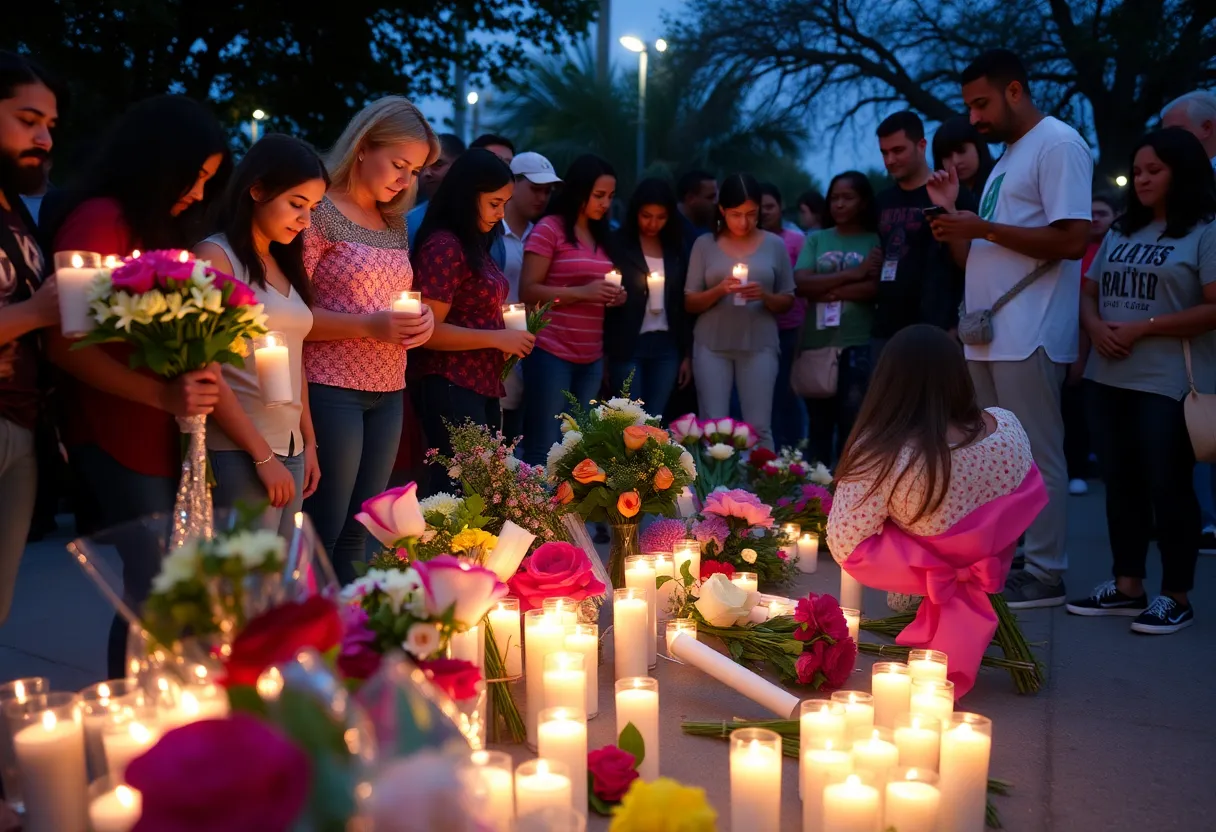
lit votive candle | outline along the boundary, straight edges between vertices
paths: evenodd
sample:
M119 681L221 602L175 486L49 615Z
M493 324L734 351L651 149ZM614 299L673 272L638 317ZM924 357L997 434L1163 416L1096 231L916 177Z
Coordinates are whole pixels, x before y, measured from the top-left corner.
M482 817L497 832L510 832L515 815L514 802L513 764L510 755L501 751L478 750L471 753L470 759L473 771L476 776L475 791L482 801Z
M973 713L954 713L942 733L939 781L941 796L937 829L943 832L970 832L984 828L992 728L991 720Z
M618 288L622 287L622 274L616 270L612 270L604 275L604 279Z
M781 736L770 730L759 728L744 728L733 731L730 736L731 828L735 830L780 830L782 743Z
M585 659L583 653L562 650L547 654L544 660L543 683L545 709L558 708L584 714L586 704L586 686ZM547 756L542 751L539 756Z
M877 784L884 782L888 770L899 765L899 752L893 741L893 733L890 729L874 727L860 729L852 735L853 743L852 747L854 767L855 772L867 772L873 775Z
M113 785L112 779L107 777L89 786L89 806L88 810L91 832L128 832L140 818L142 807L142 796L138 791L124 784Z
M545 708L539 716L538 741L538 756L543 759L557 761L566 767L571 778L573 807L587 807L587 763L588 747L586 719L582 711L560 708Z
M912 682L910 706L910 713L928 716L939 720L943 726L947 724L954 709L954 686L952 682L933 679L929 680L916 680Z
M649 628L648 604L641 591L630 588L620 588L613 591L613 623L615 674L617 679L648 675L647 653L647 636Z
M818 534L814 532L804 532L798 540L798 565L801 572L808 574L817 572L819 540Z
M484 652L485 640L484 633L479 623L461 632L453 633L450 638L449 645L450 658L457 659L469 662L480 670L484 670L485 660Z
M84 735L77 694L51 693L32 696L25 702L9 702L4 712L12 731L15 757L22 776L25 813L23 828L26 832L61 832L85 829L87 822L87 789Z
M888 780L885 790L883 829L894 829L900 832L936 832L940 799L940 793L937 786L938 776L934 771L902 766L888 772Z
M839 703L826 699L809 699L801 702L799 707L800 737L800 754L804 756L809 749L829 745L834 748L847 750L850 746L846 741L846 722L843 708ZM805 778L800 777L800 788Z
M908 667L913 681L924 680L939 680L943 681L947 680L948 662L947 654L941 651L924 649L909 650Z
M908 713L897 718L894 733L894 740L899 752L899 765L928 771L937 771L939 763L940 737L941 722L937 719L926 715Z
M258 381L262 402L266 407L281 406L293 402L295 397L292 376L290 354L286 337L282 332L272 331L253 340L254 364Z
M803 832L818 832L823 826L823 790L830 782L838 782L853 771L852 753L829 740L804 750L800 757L800 792L803 803Z
M523 331L527 331L527 320L526 305L522 303L514 303L512 304L503 304L502 311L504 323L504 328L508 330Z
M639 776L644 780L653 780L659 777L659 699L658 680L648 677L619 679L615 684L616 726L616 737L631 722L641 735L644 745L644 759L638 768Z
M667 655L675 661L679 662L680 660L673 657L671 651L671 644L676 635L683 633L688 635L695 639L697 632L697 627L695 619L691 618L678 618L666 622L666 637Z
M757 573L751 572L736 572L731 581L734 585L748 592L758 592L758 577Z
M872 694L856 691L836 691L831 694L831 701L837 703L842 707L845 718L847 736L853 737L858 729L870 728L874 726L874 698Z
M685 539L675 543L673 547L673 567L675 579L680 586L684 585L683 573L685 564L688 564L688 571L694 583L700 582L700 567L701 555L700 542L695 539Z
M855 644L859 642L859 633L861 616L859 610L848 608L842 608L842 612L845 618L850 638L852 638Z
M136 682L130 679L115 679L98 683L83 689L79 693L86 746L86 758L90 774L90 783L103 778L107 771L102 735L103 726L126 704L131 704L139 694Z
M566 634L564 640L564 651L582 654L584 660L583 665L585 676L585 712L588 719L598 715L598 695L599 629L597 624L579 623L566 628Z
M564 643L566 630L557 614L548 614L542 609L533 609L524 614L526 645L525 654L525 686L526 722L529 746L535 748L537 740L537 720L544 703L544 692L543 679L545 655L562 650Z
M841 568L840 604L842 608L856 609L859 613L864 612L862 588L862 584Z
M801 528L799 524L793 523L783 524L781 531L781 535L779 548L787 560L798 558L798 543L801 536Z
M873 665L872 672L872 689L875 707L875 724L884 727L894 728L898 717L909 712L910 707L911 685L911 676L909 668L904 663L880 662Z
M488 614L487 618L494 637L494 642L507 677L517 677L523 674L523 665L521 641L521 621L519 599L512 597L508 597L499 601Z
M546 808L567 808L573 806L573 788L572 779L566 766L557 761L542 758L521 763L516 770L515 779L515 799L517 815L521 817Z
M859 773L849 773L839 782L830 783L823 790L823 832L872 832L879 828L880 814L880 791L869 776Z
M159 719L166 730L206 719L220 719L228 716L229 702L226 691L222 686L210 683L206 684L186 686L178 693L175 705L162 709Z
M560 620L563 626L571 626L577 622L579 603L572 598L566 597L552 597L543 600L542 607L545 612L556 615Z
M640 591L647 604L648 626L647 645L647 667L654 668L657 662L657 617L658 613L656 579L657 575L653 556L642 554L625 557L625 575L626 587Z
M749 273L748 266L743 263L738 263L732 269L732 276L742 285L746 285L749 280ZM733 300L734 305L739 306L745 306L747 302L739 293L735 293Z
M4 785L4 799L17 813L24 813L24 809L21 788L21 777L12 746L12 735L9 722L4 715L4 710L11 703L25 704L32 696L46 693L49 689L49 681L44 677L27 677L14 680L0 685L0 780ZM97 746L101 766L104 770L104 758L100 744L100 722L98 725Z
M665 278L664 274L656 272L651 272L647 278L648 300L648 311L653 314L661 313L664 308Z
M101 257L98 253L83 251L59 251L54 254L54 258L61 331L64 337L73 338L83 336L92 330L95 325L90 313L90 291L95 277L102 264Z
M161 727L153 720L156 719L145 714L139 716L129 712L115 715L114 719L105 725L102 732L102 740L109 775L117 782L125 782L125 770L130 761L140 756L150 749L160 739Z
M659 578L667 577L672 579L663 583L656 591L656 602L658 621L667 620L670 616L671 600L677 585L675 578L674 567L671 553L650 553L653 560L656 577L656 587Z
M421 292L413 291L402 291L393 298L391 309L392 311L416 316L421 315L422 307Z

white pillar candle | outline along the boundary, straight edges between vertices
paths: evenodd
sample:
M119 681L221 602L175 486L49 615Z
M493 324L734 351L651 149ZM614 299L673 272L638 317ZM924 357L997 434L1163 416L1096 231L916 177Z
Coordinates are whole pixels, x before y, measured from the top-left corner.
M640 591L629 588L621 588L613 591L613 622L615 675L617 679L648 675L647 653L647 635L649 627L648 604Z
M852 748L854 768L855 772L872 774L878 784L885 782L887 771L899 765L899 751L893 741L893 734L890 729L873 727L869 729L862 729L854 735Z
M480 670L484 668L484 634L480 625L476 625L462 632L452 634L449 643L450 658L468 661Z
M732 276L742 285L746 285L749 280L749 270L747 264L739 263L732 268ZM734 306L745 306L747 302L740 294L736 293L733 300Z
M817 573L819 540L818 534L813 532L806 532L798 540L798 557L797 562L801 572L807 574Z
M12 745L13 730L5 716L5 709L12 703L23 705L33 696L45 693L49 688L49 681L44 677L27 677L0 684L0 781L4 783L5 800L17 813L24 814L24 808L21 790L21 776ZM104 772L104 757L100 743L100 733L97 733L97 759L100 763L97 771Z
M516 770L515 781L515 797L517 816L523 817L529 814L549 807L560 808L568 808L573 806L573 790L571 778L565 766L557 761L537 759L522 763Z
M945 652L934 650L916 649L909 651L908 667L913 681L926 680L947 680L948 664L948 657Z
M625 560L625 575L626 587L639 591L647 603L648 626L646 655L648 668L654 668L657 662L657 593L656 582L657 574L652 555L628 555Z
M904 714L897 719L894 731L894 741L899 751L899 765L929 771L936 771L939 765L940 735L940 720L920 714Z
M954 709L954 684L948 681L932 680L913 680L910 704L910 713L922 715L938 719L943 726L948 724Z
M95 325L90 313L90 289L102 263L100 255L94 252L76 251L60 251L54 257L61 330L64 337L79 337L91 331Z
M487 619L492 630L497 651L507 677L519 677L523 672L519 602L518 598L508 597L498 602L495 608L488 613Z
M285 336L279 332L271 332L255 341L254 360L262 401L266 406L286 404L294 401L290 356Z
M911 685L910 669L904 664L891 662L881 662L874 665L872 671L872 689L875 707L875 724L884 727L894 728L898 717L909 712L910 707Z
M671 553L652 553L657 585L657 580L662 577L668 577L674 579L666 582L656 590L656 604L658 620L667 620L670 616L671 600L677 585Z
M922 772L913 768L904 776L892 775L885 788L884 815L883 829L894 829L898 832L936 832L941 792L935 784L937 777L933 772Z
M578 620L579 603L572 598L566 597L552 597L543 600L542 607L546 613L556 615L563 626L568 627L573 626Z
M641 735L644 745L644 758L638 769L640 778L650 781L658 778L660 774L659 721L659 693L657 680L649 677L619 679L615 684L616 726L617 737L631 722Z
M976 832L984 829L988 776L991 747L991 721L984 717L970 713L952 714L949 724L942 735L939 782L941 797L937 829L941 832Z
M567 628L564 640L564 650L581 654L584 659L583 667L585 675L585 712L588 719L598 715L598 678L599 646L598 625L580 623Z
M850 746L846 739L849 735L846 731L846 722L843 708L840 703L824 699L808 699L799 704L800 766L806 753L813 748L831 748L847 750ZM804 777L800 775L799 782L800 792L805 800L805 795L802 791Z
M104 777L107 769L102 741L102 732L105 725L126 703L134 703L141 693L132 679L115 679L105 681L82 689L79 693L86 748L86 757L91 783Z
M839 601L841 606L856 610L860 613L864 611L861 583L841 568L841 584Z
M798 556L798 543L801 536L801 528L799 524L791 523L783 525L781 529L781 535L779 543L779 549L784 555L787 560L797 560Z
M673 547L673 573L678 584L683 587L683 566L686 562L689 566L689 571L694 583L698 583L700 579L700 566L701 558L700 543L695 539L685 539L676 543Z
M746 728L733 731L730 738L731 830L755 830L759 832L777 832L780 828L782 744L781 736L767 729Z
M89 804L89 818L91 825L91 832L128 832L139 819L142 809L142 797L140 792L120 783L113 789L105 791L91 800Z
M690 486L685 486L681 492L677 499L677 507L678 515L683 518L688 518L696 515L696 501L694 493Z
M228 716L229 704L226 690L219 685L208 684L187 687L180 692L175 701L162 709L159 717L160 727L162 732L172 728L207 719L220 719Z
M677 661L672 652L672 641L676 635L682 633L689 635L696 640L697 630L696 620L692 618L678 618L666 622L666 638L667 656Z
M859 611L855 609L842 607L842 612L845 618L850 638L852 638L855 644L859 642L859 633L861 616Z
M537 740L537 718L544 705L543 671L545 655L562 649L565 637L565 628L556 614L547 614L542 610L530 610L524 615L526 642L524 654L525 662L525 686L526 722L529 746L535 748Z
M831 694L831 701L840 705L844 712L846 736L855 737L857 729L866 729L873 728L875 724L874 698L871 694L855 691L836 691Z
M752 700L769 709L781 719L789 719L798 704L798 699L783 688L776 686L749 670L739 665L726 656L699 642L696 638L681 632L672 636L669 649L673 656L686 664L694 666Z
M122 782L129 762L149 750L159 740L161 731L159 726L134 719L129 719L109 723L103 731L102 739L109 776L117 782Z
M402 291L394 297L391 308L393 312L397 312L412 315L421 315L422 308L421 293L414 291Z
M476 778L475 790L482 801L482 819L488 823L495 832L511 832L515 814L514 799L513 765L510 755L501 751L480 750L472 752L470 759Z
M516 303L503 305L502 310L504 324L504 328L508 330L523 331L527 331L527 318L526 305L522 303Z
M545 708L539 716L538 741L538 757L562 763L566 767L571 780L573 806L585 814L587 805L587 765L588 745L586 720L580 708L576 711L560 708Z
M23 794L26 813L23 825L24 832L62 832L85 829L87 822L87 786L83 729L73 694L50 694L35 697L20 709L22 727L14 720L13 744L16 758L23 780ZM13 713L17 705L9 705L9 714ZM38 706L43 704L52 706L39 711Z
M582 714L585 710L587 681L584 666L584 654L563 650L548 653L544 659L543 684L544 709L558 708ZM546 756L542 751L539 756Z
M848 774L843 783L836 783L825 786L823 796L823 832L874 832L878 827L880 816L880 795L878 789L863 782L863 778L856 774Z
M605 280L619 288L622 286L622 274L616 270L612 270L604 275Z
M648 311L656 314L663 311L664 307L665 279L665 275L661 273L653 272L647 276L648 300Z
M812 748L803 752L800 757L800 792L803 803L803 832L820 832L823 825L823 790L829 783L839 781L852 772L852 753L841 749L829 740L825 742L821 748Z
M748 592L758 592L758 577L757 573L751 572L736 572L731 581L734 585Z

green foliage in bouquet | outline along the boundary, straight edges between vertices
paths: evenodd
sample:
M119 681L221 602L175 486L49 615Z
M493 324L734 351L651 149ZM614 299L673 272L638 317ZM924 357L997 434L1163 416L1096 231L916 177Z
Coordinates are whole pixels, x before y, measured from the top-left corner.
M550 322L548 315L555 302L549 301L540 306L532 309L527 313L526 324L527 331L532 334L537 334L547 327ZM506 381L520 360L519 356L511 356L506 360L499 380Z

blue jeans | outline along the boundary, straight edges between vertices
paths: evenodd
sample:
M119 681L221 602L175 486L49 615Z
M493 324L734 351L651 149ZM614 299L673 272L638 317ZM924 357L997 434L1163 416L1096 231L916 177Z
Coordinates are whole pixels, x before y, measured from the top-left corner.
M245 451L210 451L210 460L216 483L213 493L213 500L216 508L227 508L242 504L250 508L267 502L267 492L259 477L254 460ZM264 514L264 521L267 528L277 528L280 535L290 541L294 527L294 515L301 510L303 501L304 473L304 454L300 452L294 456L276 455L292 476L295 483L295 496L285 507L277 508L267 505Z
M1216 529L1216 465L1206 463L1202 463L1195 466L1193 477L1196 492L1200 505L1202 519L1201 520L1204 529Z
M317 441L318 463L322 474L318 490L304 502L304 510L309 513L325 548L329 553L339 581L345 585L355 579L354 563L365 559L366 529L353 518L364 502L385 490L391 475L402 431L404 404L404 391L370 392L317 384L309 384L310 409Z
M564 395L568 390L584 407L599 395L603 374L603 359L586 364L578 364L564 360L538 347L522 363L525 384L524 433L522 453L524 461L534 465L544 464L549 450L560 438L560 425L555 417L568 409L569 404Z
M774 442L777 448L788 447L797 447L808 435L808 412L802 400L793 393L790 381L792 364L798 349L798 343L802 330L798 327L779 330L779 344L780 348L777 379L775 384L772 411L772 418Z
M672 335L666 331L641 334L636 344L633 357L626 361L612 361L609 368L610 388L614 396L619 394L626 380L632 372L631 397L643 400L648 413L661 418L678 378L680 359L679 350Z
M427 374L421 380L420 416L429 447L438 449L443 456L451 457L453 450L448 426L459 427L469 422L487 427L493 432L500 430L502 413L499 398L486 396L459 385L440 375ZM452 482L443 466L436 464L431 467L428 492L432 494L440 491L459 492L459 483Z
M84 445L71 449L77 468L85 480L86 487L98 504L103 527L108 528L129 522L149 514L173 512L179 478L144 475L128 469L96 445ZM149 592L152 580L159 571L163 553L154 548L143 549L138 546L124 546L119 548L123 569L124 596L134 610L139 611ZM125 619L116 615L110 630L108 646L108 678L124 678L126 674L127 635L128 627Z

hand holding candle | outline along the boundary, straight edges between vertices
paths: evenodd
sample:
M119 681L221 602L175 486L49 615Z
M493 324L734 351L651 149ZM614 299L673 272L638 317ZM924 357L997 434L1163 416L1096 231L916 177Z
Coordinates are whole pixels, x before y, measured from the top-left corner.
M526 305L522 303L504 304L502 308L504 323L504 328L508 330L523 331L527 331L527 318Z
M652 272L647 276L648 299L648 311L653 314L658 314L664 310L665 275L657 272Z
M289 350L286 338L282 332L272 331L254 340L254 362L263 404L268 407L282 406L293 402L295 398Z
M732 268L732 275L738 287L734 292L734 297L733 302L735 306L746 306L747 301L738 291L738 289L748 284L749 278L749 270L747 264L739 263Z
M392 302L391 311L411 315L421 315L422 308L421 292L413 291L402 291L395 296Z

